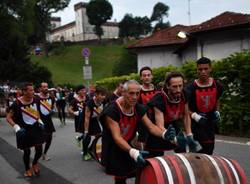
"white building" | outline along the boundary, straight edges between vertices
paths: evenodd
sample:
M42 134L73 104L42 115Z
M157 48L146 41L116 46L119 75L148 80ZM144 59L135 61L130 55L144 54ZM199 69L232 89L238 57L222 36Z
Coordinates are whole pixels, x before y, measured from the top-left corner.
M86 9L87 3L86 3L81 2L74 5L75 15L75 21L72 22L65 25L61 26L61 19L57 17L52 19L51 22L52 27L54 27L50 32L49 36L48 34L48 39L50 42L63 40L66 41L75 41L90 40L97 39L97 36L95 35L93 30L94 26L89 24L87 15L86 14ZM116 38L118 38L119 32L118 22L107 22L102 26L104 34L102 36L103 39Z
M177 66L181 65L189 60L196 60L202 56L208 57L213 60L217 60L228 57L231 54L245 50L250 50L250 14L245 14L230 12L225 12L209 20L197 25L190 26L176 25L172 27L161 30L148 37L147 37L128 47L130 49L137 54L137 63L138 71L144 66L148 66L154 68L171 65ZM184 31L190 34L189 38L185 39L178 38L176 34L180 31Z

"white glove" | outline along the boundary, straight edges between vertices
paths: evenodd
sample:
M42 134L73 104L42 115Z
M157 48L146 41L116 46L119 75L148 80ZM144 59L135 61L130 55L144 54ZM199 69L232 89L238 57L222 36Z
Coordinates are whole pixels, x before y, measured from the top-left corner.
M44 124L41 119L38 119L38 123L40 123L41 125L45 125Z
M14 131L17 132L21 129L19 125L17 124L16 123L13 127Z
M195 112L193 114L192 112L191 118L195 120L196 122L200 122L198 121L200 120L202 116L200 115Z
M75 111L72 113L76 116L79 116L79 111Z
M139 150L132 148L129 150L129 153L132 159L133 158L137 163L137 159L140 154Z

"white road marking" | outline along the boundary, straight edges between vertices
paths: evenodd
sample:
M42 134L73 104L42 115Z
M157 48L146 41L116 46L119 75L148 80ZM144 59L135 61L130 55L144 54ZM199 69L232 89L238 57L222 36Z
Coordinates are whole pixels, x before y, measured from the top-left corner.
M246 146L250 146L250 142L244 143L235 141L231 141L225 140L217 139L214 141L218 142L232 144L234 144Z

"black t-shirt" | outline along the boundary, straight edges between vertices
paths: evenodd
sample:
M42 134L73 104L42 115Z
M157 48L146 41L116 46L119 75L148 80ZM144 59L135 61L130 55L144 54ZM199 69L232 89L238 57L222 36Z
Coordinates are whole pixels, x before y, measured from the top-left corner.
M130 144L130 140L134 137L138 126L141 122L141 118L146 114L147 109L144 105L136 104L134 110L134 115L130 116L123 114L116 102L114 101L107 106L103 111L100 118L104 125L102 143L102 163L105 167L106 173L114 175L123 177L127 176L136 170L136 166L134 160L130 157L128 153L121 149L114 141L110 131L105 125L104 121L106 116L110 118L116 122L114 123L118 123L121 130L122 137Z
M40 110L39 101L35 98L33 98L33 101L29 104L23 104L18 98L10 107L10 111L12 111L14 113L13 118L14 122L22 127L27 127L27 126L35 124L39 118L40 114L39 115Z
M89 109L91 113L90 118L98 118L103 110L104 106L104 104L102 103L98 106L94 101L93 97L92 99L91 99L88 101L87 101L86 105Z
M108 116L112 119L117 122L119 122L120 118L121 118L121 114L122 114L120 109L117 104L115 100L114 102L113 102L106 108L105 109L103 113L102 112L102 116L104 115ZM136 104L134 109L137 116L138 116L138 120L142 118L145 114L147 110L147 107L141 104L137 104L139 103Z
M70 104L71 107L72 105L73 111L78 111L85 112L85 107L86 105L85 100L79 100L75 98L74 97Z
M138 99L138 103L140 103L146 105L151 98L152 100L152 97L158 92L154 89L150 90L147 90L141 89L140 94Z
M216 80L214 80L212 86L204 87L199 87L196 83L195 81L188 85L186 89L186 91L188 95L187 100L188 98L189 110L191 110L193 112L201 112L203 111L199 110L198 105L199 102L196 100L203 101L201 98L204 98L201 96L203 96L207 97L205 102L209 105L209 103L212 103L213 98L215 103L210 107L208 108L212 110L208 110L210 113L210 111L214 111L216 108L216 104L219 99L222 95L224 90L222 84ZM213 93L210 93L206 94L207 92L213 90L211 89L215 89L216 90L215 94L217 95L213 95ZM200 92L205 94L199 95L197 97L197 94L201 94L196 92L198 91L202 91ZM205 111L204 113L206 113ZM202 100L199 100L200 99Z
M36 97L39 101L41 116L41 118L46 117L44 116L49 116L51 112L53 109L55 101L55 99L49 96L45 98L42 97L38 95Z

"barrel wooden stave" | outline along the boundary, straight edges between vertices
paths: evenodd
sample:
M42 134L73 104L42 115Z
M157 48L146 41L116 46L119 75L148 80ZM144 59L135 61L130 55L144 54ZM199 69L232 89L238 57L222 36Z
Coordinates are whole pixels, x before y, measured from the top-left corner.
M137 179L137 183L142 184L211 184L222 184L220 183L229 184L247 184L247 178L243 170L240 166L235 160L231 160L220 156L212 156L201 154L187 153L189 154L184 154L166 155L162 157L158 157L147 159L149 164L141 171Z

